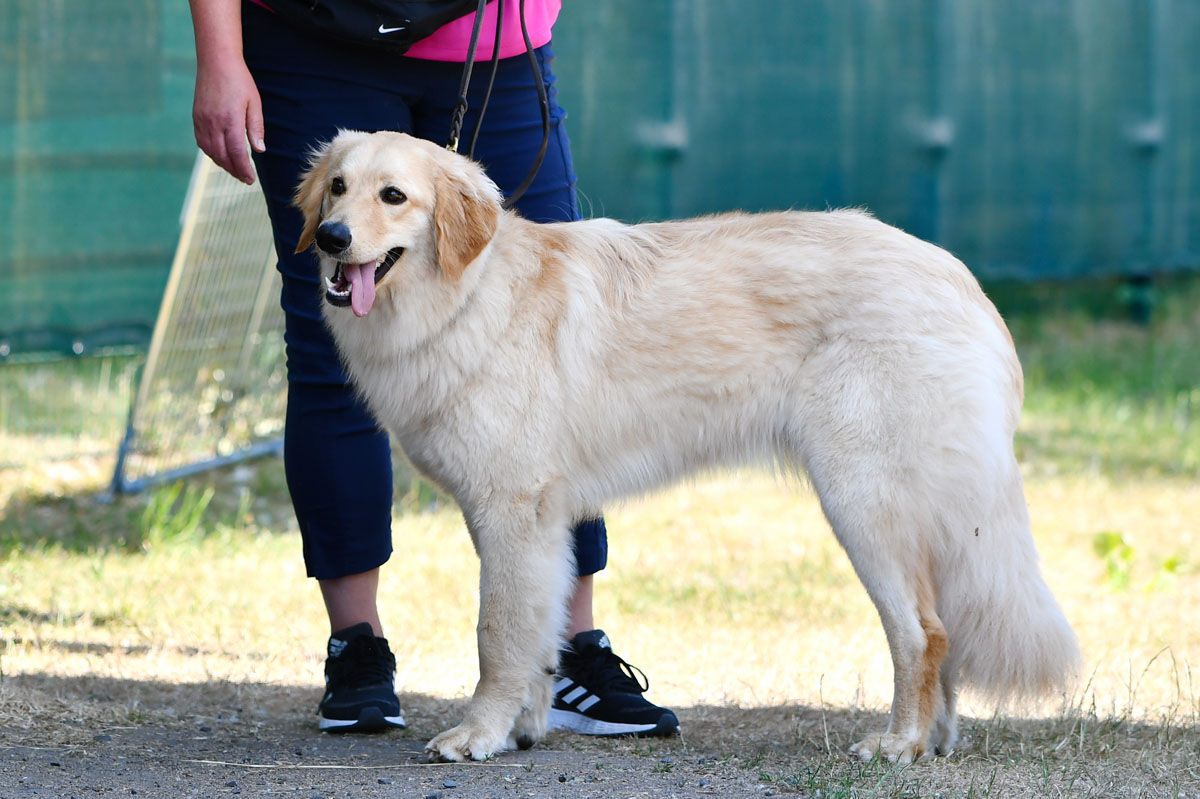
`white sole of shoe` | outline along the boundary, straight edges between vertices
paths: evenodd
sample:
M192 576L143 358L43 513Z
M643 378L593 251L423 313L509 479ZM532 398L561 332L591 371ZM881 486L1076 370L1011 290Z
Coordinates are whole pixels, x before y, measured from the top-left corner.
M374 715L365 713L357 719L350 720L332 719L321 717L318 724L319 730L328 732L360 727L365 730L382 730L389 727L398 728L406 728L406 722L402 716L383 716L376 711Z
M636 724L609 722L593 719L578 713L551 708L549 712L547 723L548 730L565 730L585 735L603 736L632 735L649 732L657 729L658 724Z

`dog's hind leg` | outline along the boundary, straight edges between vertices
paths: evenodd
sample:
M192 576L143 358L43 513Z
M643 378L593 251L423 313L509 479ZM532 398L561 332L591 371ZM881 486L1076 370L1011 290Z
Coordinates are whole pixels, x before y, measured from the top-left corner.
M551 675L564 623L566 600L571 584L572 562L565 513L545 494L539 497L502 501L493 496L473 509L461 500L481 563L480 612L477 630L479 652L480 680L461 724L436 736L426 745L426 752L439 760L480 760L513 745L526 748L544 735L550 698Z
M868 736L851 747L851 752L866 760L878 755L892 761L906 763L934 753L932 734L935 722L944 717L946 699L941 680L941 666L948 644L944 627L931 606L911 594L909 582L895 574L896 579L873 574L863 579L873 585L870 589L886 633L894 669L894 692L889 725L884 732ZM859 565L860 575L865 571Z
M946 703L941 668L949 647L945 627L937 613L932 563L922 544L921 518L903 512L904 503L878 481L878 472L867 482L853 479L854 469L840 469L841 483L835 488L825 484L820 473L812 475L827 516L873 602L884 627L894 667L894 693L889 724L885 732L869 735L851 747L851 753L868 760L878 755L892 761L907 763L932 753L931 736L935 723L945 715ZM852 485L871 486L864 492L846 491Z
M952 751L958 740L957 696L958 688L958 668L944 660L941 671L941 682L943 699L941 712L935 719L931 742L935 754L946 755Z

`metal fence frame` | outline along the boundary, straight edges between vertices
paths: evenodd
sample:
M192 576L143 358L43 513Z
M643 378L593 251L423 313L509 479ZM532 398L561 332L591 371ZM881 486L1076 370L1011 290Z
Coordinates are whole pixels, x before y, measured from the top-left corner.
M182 230L139 384L118 453L111 486L112 493L129 492L252 457L281 452L286 387L282 341L283 315L278 302L280 284L272 235L261 193L226 174L202 154L198 153L182 215Z

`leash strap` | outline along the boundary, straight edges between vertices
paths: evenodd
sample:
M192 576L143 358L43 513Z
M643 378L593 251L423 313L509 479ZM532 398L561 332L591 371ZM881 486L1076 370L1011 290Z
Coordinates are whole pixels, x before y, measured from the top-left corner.
M452 152L458 153L459 140L468 104L467 92L469 87L479 38L487 0L479 0L474 25L469 43L458 93L458 99L452 115L450 137L446 147Z
M522 182L503 202L503 208L510 209L524 194L532 184L544 160L548 147L550 129L549 104L543 76L528 31L525 14L525 1L520 0L519 6L521 30L534 79L541 113L543 137L538 153L531 168ZM457 153L468 104L467 94L471 78L487 0L479 0L478 8L460 83L458 100L452 114L450 136L446 146L449 151ZM493 87L498 68L504 0L497 0L497 18L490 77L472 139L468 156L473 158L476 144Z
M476 145L479 137L483 119L488 107L498 69L504 11L504 0L498 0L496 8L497 12L490 73L488 82L480 109L478 121L475 127L467 157L474 159Z
M535 82L542 119L543 136L537 157L523 182L502 204L505 209L510 209L532 184L543 162L548 148L550 125L548 98L543 77L528 32L525 16L525 1L520 1L520 17L522 33Z

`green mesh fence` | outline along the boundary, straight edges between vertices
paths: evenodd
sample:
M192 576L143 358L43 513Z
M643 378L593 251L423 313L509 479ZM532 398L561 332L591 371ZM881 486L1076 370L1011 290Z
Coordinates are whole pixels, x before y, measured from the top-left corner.
M0 477L7 485L44 483L45 488L78 482L63 475L111 475L179 233L181 206L196 152L190 130L190 102L194 68L187 4L172 0L13 0L0 4Z
M585 213L639 220L740 208L859 206L954 251L984 278L1057 279L1103 274L1140 276L1200 268L1200 50L1200 0L1039 0L921 0L887 3L876 0L608 0L565 3L555 34L559 98L566 109ZM65 458L120 442L140 357L150 342L180 232L180 212L195 157L190 112L195 65L187 4L178 0L7 0L0 10L0 468L36 457ZM277 339L251 328L254 317L265 326L276 302L237 311L236 304L268 293L246 270L206 285L213 322L181 318L178 343L165 330L137 410L123 465L131 482L196 457L209 460L260 442L277 419L277 400L256 400L254 391L276 379ZM189 416L204 433L156 433L158 416ZM241 340L225 343L214 333L242 326Z
M195 153L189 114L195 65L187 4L173 0L10 0L0 5L0 288L0 359L100 353L122 345L145 348L157 312L179 229L179 213Z
M1200 270L1200 30L1200 0L755 0L565 2L555 33L555 66L586 212L633 220L692 215L727 209L866 207L882 219L948 248L984 279L1040 280Z

